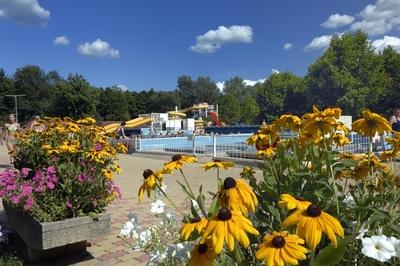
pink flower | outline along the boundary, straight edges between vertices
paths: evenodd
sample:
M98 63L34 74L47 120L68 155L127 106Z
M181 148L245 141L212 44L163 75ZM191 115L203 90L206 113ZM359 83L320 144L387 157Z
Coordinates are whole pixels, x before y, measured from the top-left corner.
M84 182L87 178L85 174L84 173L80 173L77 178L79 182Z
M56 167L54 166L49 166L47 169L47 174L50 175L54 175L57 171Z
M55 188L55 184L51 182L47 182L46 184L47 188L49 188L51 190Z
M72 203L68 200L66 203L66 207L71 209L73 207Z
M26 177L29 175L30 169L29 168L25 168L25 167L21 169L21 173Z
M10 184L12 185L7 185L6 189L9 191L15 190L16 189L16 185L14 184Z
M32 198L28 198L25 202L24 209L26 210L30 210L32 208L33 204L33 202L34 202Z
M43 192L43 187L40 185L39 185L35 187L34 190L34 191L39 193Z
M56 162L58 158L56 156L52 156L51 159L52 162Z
M28 184L23 184L22 187L22 191L21 195L25 197L28 196L32 193L32 186Z
M102 145L98 143L97 142L94 146L94 148L96 151L100 151L102 149Z
M37 171L34 176L33 179L34 181L38 181L42 179L42 172L38 171Z
M19 203L20 199L20 197L16 195L13 195L11 198L12 203L17 204Z
M0 192L0 197L2 197L6 194L5 190L1 189Z

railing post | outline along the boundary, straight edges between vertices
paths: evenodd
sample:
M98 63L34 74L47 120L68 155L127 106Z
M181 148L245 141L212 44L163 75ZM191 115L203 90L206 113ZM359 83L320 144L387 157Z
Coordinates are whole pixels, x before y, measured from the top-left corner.
M193 134L192 141L192 150L194 157L196 154L196 142L195 141L196 137L195 136L197 135Z
M217 157L217 141L216 134L215 134L211 137L213 137L213 156L214 158Z

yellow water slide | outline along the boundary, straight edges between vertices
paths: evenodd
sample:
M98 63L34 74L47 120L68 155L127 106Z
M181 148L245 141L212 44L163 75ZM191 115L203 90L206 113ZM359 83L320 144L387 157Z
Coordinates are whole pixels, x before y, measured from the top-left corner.
M133 128L141 126L148 123L152 122L152 119L148 117L140 117L127 121L125 127L128 128ZM104 128L106 132L107 133L111 133L115 132L120 124L121 123L115 123L105 126Z
M206 103L198 103L200 104L196 104L191 107L190 107L175 111L168 111L169 116L172 118L185 118L186 116L185 112L186 113L195 110L203 110L208 108L210 106Z

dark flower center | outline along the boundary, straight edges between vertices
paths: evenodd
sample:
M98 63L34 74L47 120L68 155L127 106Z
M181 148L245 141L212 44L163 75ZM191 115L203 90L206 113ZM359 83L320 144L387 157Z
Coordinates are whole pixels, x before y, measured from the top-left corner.
M285 237L279 236L275 236L272 240L272 245L277 248L281 248L284 247L284 246L286 242L284 238Z
M191 219L191 223L197 223L201 221L201 218L199 217L195 217Z
M312 204L308 206L307 211L307 215L311 217L317 217L321 215L321 209L316 205L314 204Z
M199 254L203 254L207 251L208 247L207 244L203 243L201 244L199 244L198 248L198 252Z
M182 156L180 155L175 155L172 157L172 161L178 161L182 159Z
M227 208L220 208L220 209L217 216L218 218L218 220L225 221L230 220L232 216L232 215L231 211Z
M236 182L234 178L230 177L227 177L224 181L223 186L225 190L233 188L236 186Z
M222 162L222 161L218 159L214 159L213 162Z
M146 179L153 174L153 171L149 169L147 169L143 172L143 176L145 180Z

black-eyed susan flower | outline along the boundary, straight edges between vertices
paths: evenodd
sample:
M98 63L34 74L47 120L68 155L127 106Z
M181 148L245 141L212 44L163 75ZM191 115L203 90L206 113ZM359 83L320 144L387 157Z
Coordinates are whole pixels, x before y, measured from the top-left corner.
M283 227L287 227L291 225L297 225L296 230L297 235L305 240L308 246L313 251L321 241L322 233L326 234L329 239L336 248L337 246L337 242L336 235L344 239L344 232L343 228L338 220L329 214L321 210L320 207L314 204L310 204L305 210L299 209L295 211L284 220L282 224Z
M303 209L301 210L307 209L307 207L311 204L310 202L298 197L294 197L288 194L282 194L280 197L280 201L278 202L278 206L282 208L287 208L288 210L297 209Z
M256 172L255 173L254 168L247 166L245 167L243 167L242 172L240 174L241 177L244 178L253 176Z
M216 159L212 160L214 161L208 162L206 163L201 166L203 169L204 167L206 171L213 168L222 169L227 169L234 166L234 163L232 162L223 161Z
M300 129L302 122L301 124L301 120L298 116L285 114L283 115L282 115L276 120L275 120L274 124L278 126L279 128L284 129L289 129L293 131L297 131Z
M253 190L244 180L240 179L235 179L231 177L227 177L224 181L220 192L219 193L220 200L221 202L221 206L225 207L229 207L232 211L238 211L245 215L249 212L255 212L255 210L258 205L258 200Z
M147 196L150 197L151 191L153 191L155 189L156 185L156 179L152 170L148 169L146 169L143 173L144 181L141 187L139 188L138 195L139 202L142 201L145 192L147 192Z
M217 255L214 250L212 242L210 238L208 238L202 243L198 243L194 248L191 253L191 255L190 259L188 263L189 266L211 266L213 262L213 261Z
M352 130L355 131L360 134L369 137L373 137L377 134L382 135L386 132L392 132L391 127L387 120L383 117L378 114L374 113L369 110L364 110L362 113L362 118L359 119L353 122L352 126Z
M118 143L117 146L117 150L122 153L126 153L128 152L128 148L122 143Z
M276 148L270 147L268 147L268 148L260 150L257 151L257 156L259 157L263 157L263 156L267 158L270 158L274 156L275 154Z
M195 230L199 235L207 225L208 221L208 219L203 218L199 217L195 217L191 219L189 223L187 223L183 224L180 230L181 239L186 241Z
M350 142L350 141L347 137L340 133L335 133L332 137L333 140L336 145L341 147L345 145L345 144L349 144Z
M164 164L164 170L167 171L178 170L182 169L183 164L186 163L193 163L197 161L197 158L192 156L176 155L174 155L171 161Z
M306 253L309 251L301 245L304 244L304 240L296 235L290 234L286 231L278 232L274 231L271 235L267 235L263 237L263 242L256 253L256 258L259 260L263 260L267 266L276 266L293 265L297 265L299 260L306 260Z
M216 216L209 221L201 238L201 242L204 242L210 235L214 247L217 254L221 253L225 242L230 251L234 251L234 240L238 241L242 246L246 248L250 245L250 241L246 233L256 235L260 234L253 226L250 220L243 216L240 212L232 211L229 208L221 207Z

